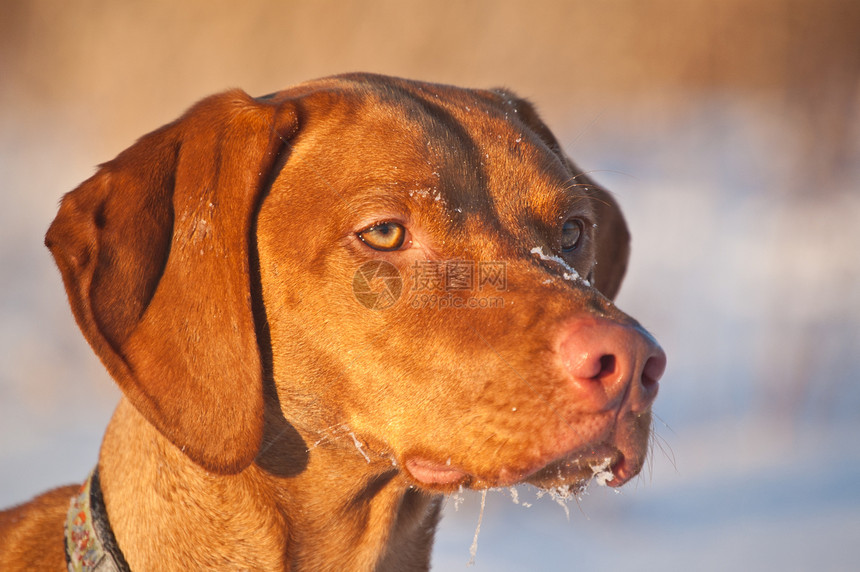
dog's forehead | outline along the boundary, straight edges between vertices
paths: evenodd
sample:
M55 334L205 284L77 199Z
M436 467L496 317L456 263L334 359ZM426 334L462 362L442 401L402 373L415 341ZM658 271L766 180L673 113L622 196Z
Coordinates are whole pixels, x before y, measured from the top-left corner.
M426 188L430 182L448 202L460 209L485 211L486 201L518 201L530 194L548 197L547 189L568 187L571 176L560 158L520 115L512 94L374 76L370 73L330 78L302 86L304 105L316 119L315 124L326 126L311 139L319 146L323 137L330 154L359 156L364 176L384 175L403 179L414 178L414 189ZM408 193L410 180L400 180L401 189ZM531 187L539 187L540 193L529 193Z

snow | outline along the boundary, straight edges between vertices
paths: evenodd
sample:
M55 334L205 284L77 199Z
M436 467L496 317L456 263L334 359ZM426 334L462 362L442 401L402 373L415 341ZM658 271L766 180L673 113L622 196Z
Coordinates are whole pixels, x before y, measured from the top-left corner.
M572 281L581 281L585 282L579 275L577 271L572 267L562 258L553 254L546 254L541 247L535 247L530 250L530 254L536 254L541 260L554 262L562 266L565 271L562 276L565 280Z
M470 559L467 566L474 566L477 553L478 543L478 539L483 519L486 502L487 491L486 489L481 492L481 506L477 525L475 531L472 544L469 551L470 553Z
M595 482L600 486L607 486L607 483L615 477L610 469L611 458L606 458L602 463L593 465L590 467L593 472L592 476Z
M365 459L369 463L371 462L370 458L364 450L362 444L353 432L349 431L349 436L351 437L356 448L359 452Z
M541 260L554 262L562 266L564 270L561 277L565 280L575 282L580 282L587 286L591 286L588 280L583 279L573 267L568 264L565 260L558 256L551 254L546 254L541 247L535 247L530 250L530 253L538 255ZM551 282L551 280L544 280L544 284Z

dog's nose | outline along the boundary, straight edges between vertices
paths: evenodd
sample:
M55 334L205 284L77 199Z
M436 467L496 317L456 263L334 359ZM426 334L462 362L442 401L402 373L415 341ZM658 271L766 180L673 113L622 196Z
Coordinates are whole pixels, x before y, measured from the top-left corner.
M634 412L646 411L650 407L657 395L660 379L666 367L666 355L654 338L640 326L623 324L600 318L589 317L576 320L564 330L559 348L560 357L571 378L577 400L587 411L599 411L618 410L623 407Z

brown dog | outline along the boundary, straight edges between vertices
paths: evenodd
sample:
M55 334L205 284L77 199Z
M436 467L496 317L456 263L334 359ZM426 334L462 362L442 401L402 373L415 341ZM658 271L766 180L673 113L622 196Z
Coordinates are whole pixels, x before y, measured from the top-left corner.
M0 515L0 570L64 569L67 558L75 570L426 570L442 494L463 487L482 489L526 482L542 487L578 488L595 474L619 487L642 468L650 432L650 410L666 358L649 334L610 302L620 286L628 254L628 231L614 200L573 166L529 104L508 92L468 90L371 75L348 75L314 81L259 99L235 90L202 100L180 119L145 136L65 197L46 239L61 271L77 324L125 394L105 434L97 469L80 494L77 487L58 489Z

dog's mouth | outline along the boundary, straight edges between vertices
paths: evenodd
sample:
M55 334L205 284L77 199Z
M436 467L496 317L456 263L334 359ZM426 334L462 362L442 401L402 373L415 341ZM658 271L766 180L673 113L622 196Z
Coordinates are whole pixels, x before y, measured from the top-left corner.
M440 463L423 458L411 458L405 461L404 466L414 481L431 490L445 492L465 487L477 490L489 488L504 487L527 483L543 489L580 489L592 481L604 486L620 487L638 474L643 460L636 458L629 458L620 450L610 445L600 445L576 451L531 470L512 470L504 467L489 477L476 475L458 467L450 462Z
M625 469L626 461L624 456L619 450L609 446L600 446L584 451L579 451L566 456L547 465L527 477L523 481L543 489L551 489L569 487L581 487L593 480L600 485L618 487L628 481L634 475L629 475Z

